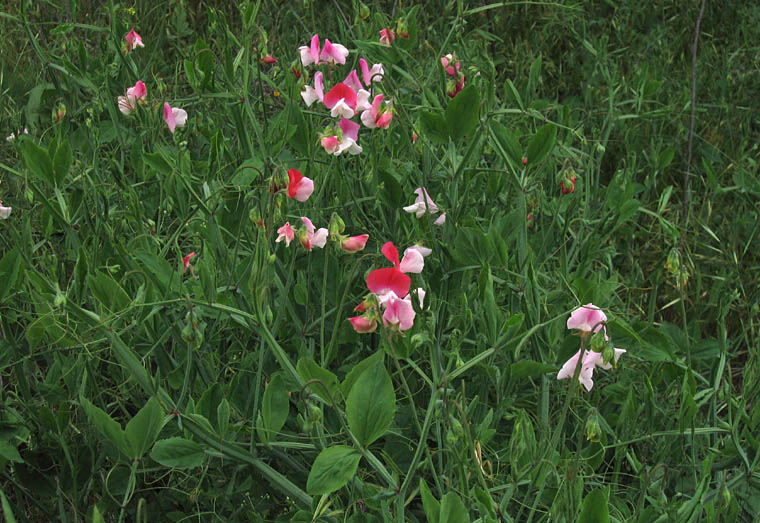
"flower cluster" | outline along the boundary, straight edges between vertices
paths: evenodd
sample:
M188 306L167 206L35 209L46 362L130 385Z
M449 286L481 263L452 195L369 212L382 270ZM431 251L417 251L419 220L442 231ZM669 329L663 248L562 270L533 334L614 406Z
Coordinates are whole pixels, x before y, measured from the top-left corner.
M460 63L453 54L448 54L441 58L441 63L449 78L446 85L446 90L447 94L450 98L454 98L464 87L465 81L465 76L461 71L461 65Z
M608 370L615 366L619 358L627 350L611 347L605 325L607 318L604 312L594 305L590 303L574 310L567 322L567 328L580 331L585 343L590 340L591 350L582 348L563 365L558 374L557 379L565 379L573 377L582 354L581 368L578 378L581 383L589 392L593 386L593 373L596 367Z
M433 251L417 244L405 249L403 259L399 260L398 251L392 242L388 242L381 247L383 254L394 266L372 270L367 277L366 284L371 293L354 310L363 314L348 319L358 333L370 333L376 331L380 319L385 327L404 332L412 327L416 314L413 307L410 291L411 279L406 273L420 273L424 266L424 258ZM425 290L418 288L415 292L421 309L424 304Z
M142 80L138 80L134 86L126 89L125 95L116 97L119 110L125 115L130 115L136 110L138 106L147 103L147 86ZM171 133L175 132L176 128L185 126L187 119L187 112L181 108L171 107L168 102L164 102L163 107L163 118ZM125 37L127 52L135 50L138 47L144 47L141 36L132 29Z
M317 71L314 75L313 85L304 85L301 91L301 96L308 107L317 102L322 103L330 112L331 118L340 118L339 122L328 125L320 135L320 143L327 153L338 156L344 152L354 155L362 153L362 148L357 142L360 125L351 120L355 115L360 115L360 119L365 126L371 129L378 128L387 129L393 119L393 110L391 101L385 99L384 94L377 94L370 102L372 84L383 79L384 71L382 64L374 64L371 68L365 59L361 58L359 62L361 77L355 68L343 81L335 84L327 92L324 83L325 77L323 71ZM319 37L315 34L312 38L309 46L300 46L301 65L305 68L311 65L344 65L349 52L345 47L339 44L334 44L327 39L321 49Z
M425 188L419 187L414 192L417 196L414 203L411 205L403 207L404 211L415 214L420 219L426 212L432 215L437 214L440 210L430 197ZM446 214L442 212L439 217L435 219L434 224L440 226L446 221Z

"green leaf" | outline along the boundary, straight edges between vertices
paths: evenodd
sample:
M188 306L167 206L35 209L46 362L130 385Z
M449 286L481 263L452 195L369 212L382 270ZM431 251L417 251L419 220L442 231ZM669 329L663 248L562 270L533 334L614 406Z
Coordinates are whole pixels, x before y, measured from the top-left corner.
M170 175L173 171L173 165L159 152L154 153L146 153L142 156L145 163L161 174L166 175Z
M315 380L320 381L310 384L308 387L311 392L327 401L331 400L325 390L325 386L334 400L339 398L336 395L339 390L339 384L337 376L331 372L321 367L310 357L304 357L299 360L297 364L296 369L299 375L304 382Z
M506 159L515 166L521 166L522 158L523 157L522 148L516 135L505 126L493 120L490 125L493 135L500 146L506 154Z
M53 165L47 151L43 148L38 146L32 141L28 139L23 143L22 155L26 166L34 176L52 186L55 186L55 179Z
M267 441L282 429L287 419L289 412L289 400L287 387L284 378L279 374L275 374L264 391L262 402L261 412L263 424Z
M73 164L73 153L68 141L66 140L61 143L56 150L53 160L53 166L54 178L57 185L62 185Z
M518 91L511 80L507 79L505 85L505 90L512 103L518 107L523 111L525 111L525 107L521 97Z
M224 437L229 427L230 413L230 406L229 402L227 398L223 398L217 407L217 419L219 434Z
M375 365L371 366L360 375L350 392L346 404L346 412L349 428L362 446L366 447L385 434L392 422L395 414L395 394L391 380L382 361L378 361Z
M105 522L101 513L97 506L97 505L93 506L92 522L95 523L105 523Z
M440 504L437 499L433 496L426 483L424 478L420 478L420 491L424 510L428 523L439 523L440 513Z
M527 155L528 165L532 166L536 165L550 154L555 144L557 129L553 124L546 124L539 129L529 143L527 151Z
M328 494L345 486L355 474L361 457L360 453L351 447L338 445L323 450L317 457L308 476L306 489L308 494L317 495Z
M578 519L578 523L606 523L610 521L608 506L608 496L609 494L607 489L598 489L590 492L584 499L580 515Z
M154 446L150 454L151 458L162 465L167 467L180 469L197 467L201 465L205 455L203 447L196 442L180 437L173 437L171 438L159 440Z
M0 302L16 288L23 274L22 270L23 266L23 258L17 248L14 247L4 255L0 261Z
M442 115L431 112L422 112L420 115L420 124L422 133L424 137L434 142L443 143L448 143L448 127L446 119Z
M356 364L352 368L349 372L341 385L341 389L345 398L347 398L355 382L365 370L384 360L384 351L376 351L375 353Z
M141 458L151 447L155 441L164 425L165 419L163 410L156 398L151 398L126 425L125 433L133 451L132 458Z
M0 440L0 457L12 462L23 463L24 461L21 457L16 447L12 445L9 441L4 441Z
M478 90L474 85L470 85L458 93L451 101L446 109L445 114L446 121L450 135L453 140L457 140L467 135L471 135L475 129L479 121L480 95Z
M453 492L449 492L442 498L440 510L439 523L469 523L470 519L466 508L459 496Z
M2 509L5 521L8 523L16 523L16 520L10 505L2 489L0 487L0 504L2 505Z
M557 371L556 366L545 364L544 363L531 360L521 360L510 365L510 377L513 379L523 377L534 377Z
M99 432L103 435L121 451L124 455L132 457L133 452L127 440L126 435L119 423L111 418L106 412L92 404L90 401L83 397L81 397L80 402L92 424L97 428Z
M117 312L126 309L130 302L130 299L126 292L111 276L101 271L98 271L93 274L88 275L86 279L87 284L93 294L102 305L111 312Z

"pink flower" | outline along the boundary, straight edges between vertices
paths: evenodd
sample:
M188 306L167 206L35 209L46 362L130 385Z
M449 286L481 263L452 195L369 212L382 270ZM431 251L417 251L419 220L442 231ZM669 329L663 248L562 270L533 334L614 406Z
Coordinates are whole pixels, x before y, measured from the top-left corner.
M286 247L289 247L291 241L294 239L295 235L293 230L288 222L287 222L277 230L278 236L275 241L278 243L284 240L286 244Z
M144 47L141 36L134 31L134 29L131 29L130 32L125 35L125 39L128 45L128 50L131 51L139 47Z
M433 223L438 226L440 226L444 224L446 220L446 213L442 213Z
M593 373L597 360L601 359L601 354L586 350L584 350L583 359L581 363L582 367L578 378L581 383L589 392L593 386ZM559 380L573 377L581 353L580 349L576 354L571 357L562 367L559 372L557 378Z
M385 107L381 112L380 105L384 98L384 95L380 94L374 98L371 108L363 112L361 116L361 119L365 126L369 128L379 128L386 129L388 128L393 117L392 106L387 101Z
M190 259L194 257L197 254L194 252L192 252L187 255L183 257L183 272L185 272L188 268L189 266L192 270L192 268L190 265Z
M341 116L347 119L354 116L357 103L357 94L351 87L344 83L338 83L327 93L325 94L323 102L326 107L331 110L331 117Z
M6 137L6 141L10 142L16 139L17 135L20 136L23 134L29 134L28 129L24 127L23 132L17 130L17 134L13 132L11 132L11 134Z
M314 76L314 87L308 86L304 86L301 92L301 95L307 106L311 106L316 100L322 102L324 98L323 72L316 72Z
M343 45L337 44L332 44L329 39L325 39L325 43L320 55L320 60L326 63L338 64L342 65L345 64L349 52Z
M570 318L567 321L567 328L579 330L583 332L597 332L604 327L603 322L607 321L606 315L596 306L590 303L575 309L571 314Z
M400 263L399 268L403 273L413 273L417 274L421 273L424 267L424 257L430 254L432 251L427 248L415 245L406 249L404 252L404 256Z
M340 129L327 130L329 131L321 137L320 143L327 152L337 156L346 151L350 154L355 155L362 153L362 148L357 144L359 124L351 121L345 118L342 118L339 125Z
M4 219L2 220L8 219L11 213L12 209L11 207L6 207L2 205L2 200L0 200L0 219Z
M304 247L309 251L314 247L324 248L328 235L328 230L325 228L321 228L316 231L313 224L309 218L305 217L301 217L302 222L305 224L306 229L301 231L299 234L299 239Z
M413 192L417 195L414 204L407 206L403 208L406 212L415 213L418 218L422 217L427 211L431 214L437 214L439 210L438 206L434 203L427 192L424 188L418 188Z
M176 127L182 127L185 125L187 118L187 114L185 110L178 108L172 108L167 101L165 102L163 108L163 118L167 125L171 133L174 133Z
M368 63L364 58L360 58L359 62L362 73L362 78L364 83L368 88L372 82L381 81L384 75L384 70L382 64L374 64L371 69L368 67Z
M319 65L320 45L318 34L314 34L312 38L309 47L305 46L301 46L298 48L300 52L301 60L303 67L306 67L311 64Z
M459 61L454 58L452 54L448 54L441 58L441 62L446 72L449 76L454 77L460 70L461 65ZM453 63L455 65L450 65Z
M120 110L123 114L128 115L137 107L137 102L143 103L147 97L147 89L145 83L142 81L137 81L134 87L127 88L125 96L119 96L117 99L118 105Z
M377 327L377 321L373 318L369 318L365 316L356 316L349 319L355 331L359 333L371 333L375 331Z
M273 55L268 54L261 58L261 62L265 64L273 64L277 63L277 59L272 56Z
M422 288L418 288L417 287L416 292L419 302L420 309L424 309L424 300L426 293L426 291Z
M409 289L412 279L401 271L398 252L392 242L387 242L381 249L383 255L395 266L386 268L377 269L370 272L367 277L366 282L368 288L373 294L380 295L392 291L398 296L405 296L409 293Z
M395 39L395 35L393 31L389 28L385 28L380 30L380 36L379 40L382 45L390 46L392 41Z
M347 85L355 91L358 91L364 88L361 82L355 69L344 79L343 83Z
M385 310L382 317L384 326L397 326L402 331L410 329L413 325L414 319L416 314L412 305L411 298L408 296L404 299L399 298L392 290L388 294L388 298L385 302Z
M343 250L350 253L354 253L362 250L365 248L369 235L364 233L363 235L348 237L342 240L340 245Z
M313 180L307 177L305 177L296 169L290 169L288 172L289 181L288 194L290 198L295 198L298 202L303 202L307 201L313 192L314 188Z

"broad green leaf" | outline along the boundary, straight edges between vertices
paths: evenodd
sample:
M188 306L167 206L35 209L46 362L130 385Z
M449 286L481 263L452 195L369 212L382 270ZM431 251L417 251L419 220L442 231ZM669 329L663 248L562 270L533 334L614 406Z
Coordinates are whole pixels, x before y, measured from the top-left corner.
M506 155L506 159L515 166L521 166L523 154L522 149L517 136L509 129L505 126L495 121L491 121L490 127L493 134L499 145Z
M609 494L607 489L598 489L590 492L584 499L580 515L578 519L578 523L608 523L610 520L608 508L608 496Z
M289 412L289 397L285 381L280 374L275 374L264 391L261 410L263 424L268 439L281 430L287 419Z
M469 523L470 520L467 509L458 495L453 492L448 492L441 500L439 523Z
M68 141L64 140L57 148L53 160L53 164L54 178L58 186L62 185L73 164L73 153Z
M360 453L351 447L340 445L325 448L317 457L312 467L307 480L307 493L314 495L328 494L345 486L355 474L361 457Z
M552 124L546 124L538 130L529 143L527 151L528 166L535 166L550 154L554 147L557 131L556 127Z
M145 453L149 450L158 436L165 422L165 418L163 410L156 398L151 398L126 425L125 433L133 451L132 458L142 458Z
M384 358L384 351L376 351L371 355L353 366L349 372L341 385L341 389L345 398L347 398L355 382L365 370L372 366L376 365L378 361L382 362Z
M10 505L5 495L4 491L0 487L0 504L2 505L2 509L5 521L8 523L16 523L16 520Z
M523 377L535 377L540 375L557 371L558 367L531 360L521 360L510 365L510 377L513 379Z
M38 146L31 140L28 139L24 141L22 152L25 164L34 176L52 186L55 186L55 179L53 165L49 156L48 151L43 148Z
M219 428L218 421L218 415L217 408L224 397L222 389L219 383L212 383L201 397L196 406L195 412L205 417L215 429L215 430Z
M445 114L446 121L450 135L453 140L457 140L467 135L471 135L475 129L479 121L480 95L475 85L470 85L458 93L451 101L446 109Z
M299 360L297 364L296 369L299 375L304 382L315 380L320 381L310 384L308 387L311 392L322 398L326 401L330 401L328 394L325 390L325 386L334 400L340 399L336 395L340 389L337 376L331 372L321 367L310 357L304 357Z
M126 309L130 302L130 298L126 292L110 275L100 271L96 271L95 274L89 274L86 279L88 286L93 294L102 305L111 312L117 312Z
M448 143L448 127L446 119L442 115L428 111L420 113L420 124L423 137L429 139L434 142L443 143Z
M4 255L0 261L0 302L16 288L20 278L23 274L22 270L24 265L23 258L17 248L14 247Z
M154 446L149 456L162 465L168 467L181 469L199 467L202 463L205 455L203 447L196 442L180 437L173 437L171 438L159 440Z
M16 447L12 445L10 441L4 441L0 440L0 457L12 462L23 463L24 461L21 457Z
M129 444L125 433L118 422L111 418L106 412L92 404L90 401L83 397L81 397L80 402L92 424L97 428L99 432L103 435L121 451L126 456L132 456L133 452Z
M539 56L532 63L530 68L528 81L526 91L526 98L530 104L530 101L534 96L540 77L542 61L541 56Z
M424 510L428 523L439 523L440 513L440 504L437 499L433 496L424 479L425 478L420 478L420 492Z
M105 522L101 513L96 504L94 507L93 505L93 510L92 519L93 523L105 523Z
M170 175L173 171L173 167L160 151L155 153L146 153L142 156L145 163L161 174L166 175Z
M361 445L366 447L385 434L392 422L395 414L395 394L391 380L382 361L378 361L375 365L368 368L359 376L352 388L346 403L346 414L349 427Z

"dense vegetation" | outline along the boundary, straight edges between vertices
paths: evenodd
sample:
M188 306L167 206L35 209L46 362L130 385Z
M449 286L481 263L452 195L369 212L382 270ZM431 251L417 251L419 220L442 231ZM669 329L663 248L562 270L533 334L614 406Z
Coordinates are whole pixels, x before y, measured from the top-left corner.
M759 275L760 5L708 2L701 19L694 70L691 59L701 1L509 2L248 2L137 0L133 6L77 0L22 1L0 14L0 158L0 500L7 521L750 521L760 510L758 319Z

